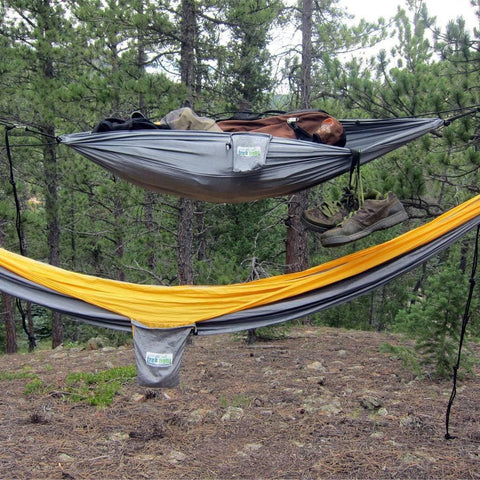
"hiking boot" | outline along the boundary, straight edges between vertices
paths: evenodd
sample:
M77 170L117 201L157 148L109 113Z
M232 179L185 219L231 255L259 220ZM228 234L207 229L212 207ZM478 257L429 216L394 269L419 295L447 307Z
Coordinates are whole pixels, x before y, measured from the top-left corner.
M306 227L311 230L319 232L325 232L326 230L334 228L339 225L348 214L348 210L340 206L336 210L325 203L318 207L303 211L301 218Z
M369 199L365 200L364 205L352 216L343 221L341 225L336 228L326 231L320 238L322 245L326 247L338 246L355 241L364 237L375 231L389 228L407 219L408 216L403 206L394 193L388 192L386 199L377 200Z

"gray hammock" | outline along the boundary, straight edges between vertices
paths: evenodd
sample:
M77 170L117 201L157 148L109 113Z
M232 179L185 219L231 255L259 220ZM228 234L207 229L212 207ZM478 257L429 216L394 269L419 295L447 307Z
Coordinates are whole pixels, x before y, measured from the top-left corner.
M305 141L286 139L258 133L226 133L186 130L126 130L97 133L85 132L60 136L58 140L114 174L145 189L203 201L237 203L290 194L324 182L349 171L357 164L361 165L392 151L413 140L444 125L444 120L437 118L398 118L394 119L367 119L341 120L347 136L346 147L338 147Z
M287 296L279 300L268 301L261 306L250 306L247 299L235 311L193 323L185 307L185 322L178 327L166 328L149 326L136 319L102 307L71 294L61 293L64 285L56 283L55 274L59 269L45 265L40 267L42 272L37 281L29 280L15 271L15 265L10 269L0 263L0 290L12 295L72 316L93 325L130 332L134 325L134 342L139 382L144 385L159 387L170 387L178 384L180 366L187 336L193 330L199 334L214 334L240 331L284 322L350 301L388 282L421 264L459 239L473 228L480 226L480 195L425 225L383 244L365 250L340 259L335 269L329 266L317 271L327 275L335 275L336 268L344 269L350 273L337 280L333 278L316 286L317 274L302 272L309 283L297 294ZM171 287L169 301L179 305L189 297ZM160 301L147 307L152 314L168 307ZM137 300L134 285L125 285L131 290L132 302ZM209 286L199 290L201 295L207 295ZM95 278L91 277L90 285L95 287ZM169 318L167 309L164 318ZM190 287L194 292L197 287ZM38 266L41 262L33 262Z

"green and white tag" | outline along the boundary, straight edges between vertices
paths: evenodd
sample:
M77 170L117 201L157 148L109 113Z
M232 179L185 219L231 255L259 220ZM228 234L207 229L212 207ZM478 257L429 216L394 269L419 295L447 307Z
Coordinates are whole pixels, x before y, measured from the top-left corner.
M250 147L246 146L239 146L237 149L237 155L241 157L258 157L263 154L260 146L254 146Z
M173 353L162 353L146 352L146 364L150 366L157 367L162 367L167 368L172 366L173 362Z

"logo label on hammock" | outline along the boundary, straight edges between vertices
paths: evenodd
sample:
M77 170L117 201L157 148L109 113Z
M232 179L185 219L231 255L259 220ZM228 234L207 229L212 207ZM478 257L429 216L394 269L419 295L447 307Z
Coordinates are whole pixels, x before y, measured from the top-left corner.
M237 148L237 155L241 157L257 157L261 155L262 153L261 147L257 146L249 147L244 146L240 146L238 147Z
M231 136L232 143L233 163L232 162L233 172L247 173L261 168L265 163L269 144L271 136L263 134L259 135L253 134L251 133L240 132Z
M146 352L146 364L150 366L167 368L173 365L173 353L162 353Z

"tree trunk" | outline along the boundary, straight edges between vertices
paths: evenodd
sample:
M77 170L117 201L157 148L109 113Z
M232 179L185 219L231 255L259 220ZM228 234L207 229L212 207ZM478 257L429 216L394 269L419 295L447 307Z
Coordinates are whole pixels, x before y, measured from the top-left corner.
M145 69L147 61L147 56L145 50L145 38L143 29L139 28L137 31L138 46L137 49L137 66L138 70L139 80L145 76ZM147 107L144 93L140 92L138 99L138 107L140 111L143 115L147 115ZM144 6L143 2L139 2L138 9L138 13L140 17L144 17Z
M195 50L196 28L196 19L195 4L193 0L182 0L181 43L181 78L182 82L187 88L189 93L184 103L185 106L194 107L195 75ZM179 216L178 221L178 252L177 256L179 284L194 284L193 259L194 217L195 203L192 199L180 198L178 205Z
M6 343L5 347L7 353L15 353L17 350L17 338L15 325L14 304L14 298L6 293L2 292L3 317L5 326ZM6 234L4 228L8 221L3 218L0 222L0 246L3 247ZM21 252L24 252L24 246L22 243L24 239L21 228L21 219L18 217L19 223L18 227L19 229L18 233L20 238L20 248Z
M180 67L181 81L187 88L189 93L185 103L193 109L194 101L193 94L195 90L195 53L196 31L196 17L195 2L192 0L182 0L181 10L182 8L181 33L181 52Z
M113 207L114 223L113 227L114 231L113 235L115 260L118 260L116 271L116 279L120 281L126 281L125 273L121 265L121 260L123 259L125 252L125 244L124 231L121 225L121 221L124 214L123 200L120 193L114 192Z
M303 0L302 15L301 21L302 21L301 29L302 33L302 63L301 68L300 91L301 108L306 109L311 108L311 79L312 57L312 0Z
M6 353L10 354L17 352L17 339L14 316L14 301L13 297L5 293L2 293L2 297L3 313L5 328L6 338Z
M291 273L301 271L307 269L309 264L308 247L308 237L306 229L301 219L302 212L308 208L308 191L304 190L293 195L290 199L288 205L288 217L286 223L287 228L286 245L286 272ZM311 80L312 46L312 0L303 0L302 11L302 58L300 88L300 108L305 109L311 108ZM308 316L303 319L303 323L309 323L309 317Z
M147 263L148 267L151 272L155 272L157 267L157 258L155 244L155 236L156 232L153 213L154 211L154 205L156 196L153 192L149 191L145 191L144 198L144 205L145 227L148 233L146 239L147 259Z
M58 178L56 152L55 144L52 139L44 148L43 152L45 181L46 189L45 205L47 234L47 241L49 249L48 259L50 264L55 266L59 266L60 230L58 210L58 195L57 186ZM64 336L64 332L61 315L57 312L52 312L52 348L55 348L63 342ZM49 78L53 78L53 67L50 61L45 64L45 76ZM55 130L53 126L43 127L43 133L51 138L55 138Z
M308 191L305 190L292 196L288 205L288 217L286 223L287 227L286 250L286 269L287 273L300 271L308 267L308 238L306 230L301 220L302 213L308 206ZM303 0L302 13L302 59L300 89L302 109L311 108L311 74L312 52L312 0Z
M289 201L288 208L288 217L286 221L287 230L286 247L286 273L291 273L300 271L308 268L308 238L306 230L301 220L301 214L307 207L307 192L303 191L293 195Z
M179 201L179 213L178 236L178 279L180 285L192 285L194 282L193 267L193 229L194 203L192 200L181 198Z

